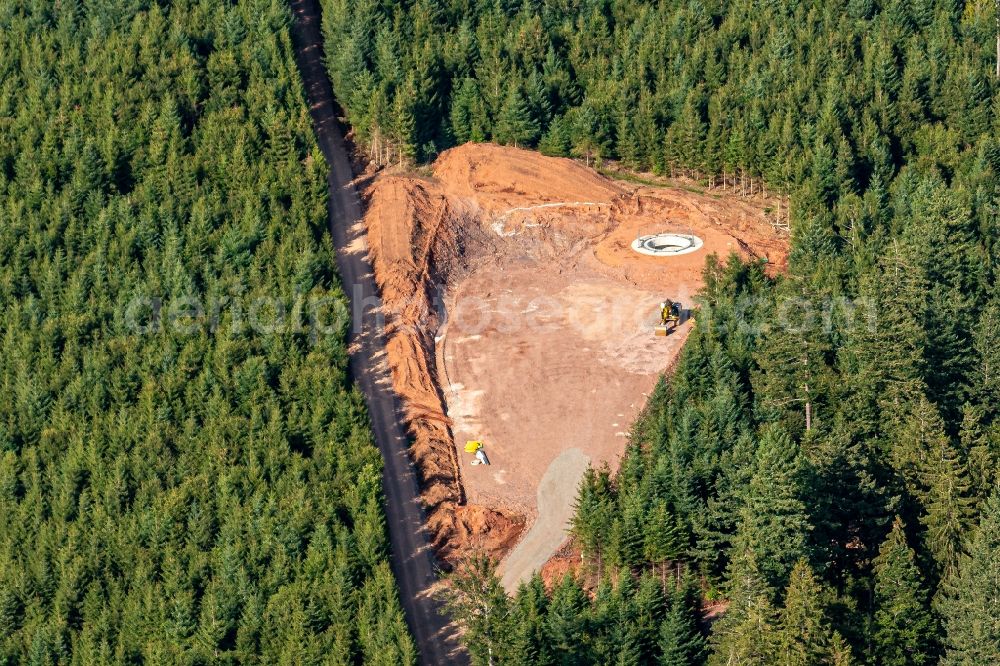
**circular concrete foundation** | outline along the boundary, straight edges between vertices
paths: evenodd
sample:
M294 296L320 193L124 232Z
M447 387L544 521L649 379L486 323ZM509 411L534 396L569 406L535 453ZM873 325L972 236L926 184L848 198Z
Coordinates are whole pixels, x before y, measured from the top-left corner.
M686 254L699 250L703 245L703 241L695 235L672 233L662 233L642 236L633 241L631 246L634 251L648 256L673 256Z

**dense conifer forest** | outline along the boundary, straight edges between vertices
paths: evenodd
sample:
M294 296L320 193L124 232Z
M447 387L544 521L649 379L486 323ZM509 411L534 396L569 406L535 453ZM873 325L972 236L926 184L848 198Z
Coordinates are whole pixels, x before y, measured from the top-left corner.
M897 0L644 2L637 0L324 0L324 25L332 80L361 145L376 163L431 159L439 150L469 140L518 144L556 155L619 160L629 168L696 177L706 186L764 187L790 196L792 253L788 274L769 278L761 265L726 257L708 264L695 329L672 376L652 397L617 475L594 469L581 486L573 532L585 558L584 580L565 580L547 595L539 579L508 600L483 562L472 562L459 573L449 603L469 628L468 642L476 663L594 664L1000 664L998 463L1000 459L1000 189L1000 87L996 78L996 4L988 1ZM721 620L704 622L701 601L720 602Z
M546 590L539 577L508 598L487 561L474 558L457 568L447 600L477 664L1000 664L1000 286L1000 85L996 77L997 4L988 0L668 1L612 0L323 0L327 66L355 138L376 164L427 160L464 141L494 141L697 180L705 186L779 192L790 199L791 259L787 275L769 276L761 264L723 257L708 263L695 326L676 368L651 397L617 474L591 469L580 488L572 534L584 560L579 573ZM326 166L314 140L289 38L289 10L278 0L61 0L57 2L0 0L0 645L0 664L415 662L386 558L378 459L361 399L347 378L343 304L326 235Z
M0 430L0 664L414 663L415 659L387 562L378 452L372 443L363 402L346 377L343 307L326 233L326 166L315 143L289 37L290 10L277 0L182 0L165 4L140 0L0 1Z

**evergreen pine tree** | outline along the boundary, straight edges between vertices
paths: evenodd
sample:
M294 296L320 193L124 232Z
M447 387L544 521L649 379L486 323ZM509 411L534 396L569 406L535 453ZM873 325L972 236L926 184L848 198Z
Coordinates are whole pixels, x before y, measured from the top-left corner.
M555 664L577 664L585 654L586 647L584 643L586 627L586 619L587 600L583 591L570 574L566 574L553 591L547 618L550 646Z
M643 556L644 536L643 528L645 507L641 497L638 493L630 493L619 497L620 515L613 519L608 538L607 559L609 564L617 568L629 569L640 564Z
M536 664L548 664L550 658L545 623L548 604L548 599L544 585L540 576L536 574L530 581L519 588L515 597L511 615L511 640L504 658L511 663Z
M989 500L984 504L979 525L968 547L968 554L961 557L956 577L947 584L941 608L945 630L945 654L941 661L943 666L971 666L1000 663L1000 551L1000 491L995 489Z
M758 569L753 551L747 551L731 565L730 580L730 604L724 616L713 625L711 640L711 655L708 661L709 666L728 666L735 664L750 666L763 666L775 663L775 631L777 624L777 616L771 601L772 590Z
M658 501L647 515L647 519L644 530L643 556L650 562L659 567L663 584L665 584L666 571L669 562L676 560L683 554L680 534L676 524L676 520L663 501Z
M790 431L795 433L811 430L822 414L820 409L833 377L824 360L832 347L823 320L822 305L826 299L818 292L805 287L802 279L784 282L785 288L778 291L773 323L768 324L766 339L756 355L762 374L755 382L757 397L762 409L781 417Z
M804 505L800 498L800 458L798 448L788 435L779 428L771 427L764 431L757 449L752 476L743 494L743 506L740 512L740 522L733 544L734 552L741 556L752 553L756 570L772 595L787 584L788 577L796 561L807 555L807 537L810 529Z
M973 383L975 399L986 411L985 418L991 420L997 417L1000 409L1000 345L995 341L1000 340L1000 298L994 296L981 313L974 335L974 345L976 356L973 377Z
M832 659L832 635L825 616L822 588L806 562L801 559L793 568L785 595L784 606L779 613L777 647L779 662L787 666L807 666L830 663Z
M830 657L829 662L830 666L853 666L854 662L852 651L850 646L839 632L833 631L831 640Z
M897 516L891 530L880 548L878 557L874 560L874 600L875 610L871 641L874 661L887 666L914 666L933 663L935 649L936 625L913 551L908 546L902 521Z
M716 495L708 498L704 511L698 512L691 516L696 536L694 554L697 561L712 575L718 576L724 573L727 560L726 555L729 551L742 514L743 496L754 473L756 444L752 436L748 434L740 437L730 450L722 452L719 462L720 472L716 485Z
M517 83L513 83L509 87L508 93L498 117L494 137L498 142L512 144L516 147L520 145L531 146L537 140L539 133L539 125Z
M959 432L961 448L967 460L969 487L969 493L976 505L987 498L997 479L997 452L984 427L985 410L981 407L966 403L963 407L963 417Z
M889 454L894 469L901 475L909 493L926 505L929 498L928 489L932 484L940 468L939 461L951 447L943 420L936 406L923 395L912 395L913 401L904 405L905 412L899 414L899 422L891 440Z
M475 664L493 666L510 644L510 601L496 576L494 564L486 556L476 555L464 561L449 577L450 584L442 590L444 605L452 616L468 633L467 645Z
M692 88L689 92L682 108L678 122L678 128L677 137L681 144L677 151L685 166L700 173L704 165L703 154L706 130L702 115L702 91L698 88Z
M400 162L412 161L417 155L417 130L415 114L416 96L415 84L409 79L405 86L398 90L393 100L391 114L390 135Z
M658 651L657 646L659 631L667 609L667 600L664 593L664 589L658 577L649 572L644 572L640 577L638 586L631 598L625 601L632 607L631 625L633 625L640 656L640 662L644 664L652 663Z
M627 104L623 104L621 109L618 113L616 128L616 143L618 156L624 166L630 169L637 169L639 165L639 147L633 124L632 113Z
M698 591L690 577L685 576L671 591L668 605L665 616L659 628L658 647L659 652L658 663L662 666L696 666L705 662L705 641L698 629L696 620L698 608Z
M571 145L570 132L565 116L557 116L552 121L547 132L543 135L538 147L539 151L545 155L561 157L569 157Z
M477 81L472 78L465 78L460 84L456 92L452 97L450 116L451 130L455 141L460 144L470 141L475 142L482 142L487 140L490 121L486 113Z
M452 136L457 144L463 144L471 140L472 134L474 99L476 85L474 80L467 78L461 82L452 98L450 112L450 125Z
M946 580L954 575L964 539L972 523L973 502L969 495L969 485L967 468L952 444L948 440L945 445L934 452L924 476L928 489L924 515L920 520L927 527L926 539L927 545L937 564L940 578Z
M927 343L927 333L920 316L924 306L925 294L930 287L925 278L903 255L894 241L885 251L880 266L859 277L861 298L865 306L865 314L855 318L852 333L843 355L849 358L853 374L849 381L858 401L878 407L877 421L866 425L866 429L878 433L897 427L906 420L905 412L926 390L923 380L925 369L923 350Z
M585 558L592 558L595 566L598 579L603 577L605 551L609 544L613 510L609 476L610 472L606 466L599 470L589 468L580 483L570 533L579 541Z

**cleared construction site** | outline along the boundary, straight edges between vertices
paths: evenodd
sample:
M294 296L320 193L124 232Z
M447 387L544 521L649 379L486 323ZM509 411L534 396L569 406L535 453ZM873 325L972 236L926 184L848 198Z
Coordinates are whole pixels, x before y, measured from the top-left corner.
M631 425L661 374L672 364L693 324L688 317L707 255L734 252L767 260L773 271L784 267L787 239L770 225L760 202L679 188L641 186L611 180L575 162L511 148L470 144L446 152L423 174L382 172L366 185L366 220L372 262L383 297L388 337L386 360L412 437L412 453L422 475L424 499L439 555L446 561L478 549L502 559L501 574L509 589L538 569L562 544L580 477L588 464L617 466Z

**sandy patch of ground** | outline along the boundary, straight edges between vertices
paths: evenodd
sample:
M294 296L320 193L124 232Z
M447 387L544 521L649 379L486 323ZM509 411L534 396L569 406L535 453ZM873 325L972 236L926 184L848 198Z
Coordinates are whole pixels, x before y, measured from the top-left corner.
M659 376L678 352L691 325L686 325L667 338L652 336L657 304L666 293L642 289L585 270L563 271L525 261L500 269L490 267L469 275L451 297L446 333L438 343L443 370L442 384L455 441L484 440L492 464L488 467L469 466L470 457L461 453L468 501L533 517L540 480L561 453L574 446L592 460L616 463L629 430ZM568 494L575 495L575 480Z
M574 496L580 479L590 463L590 458L578 448L571 448L563 451L553 460L539 484L537 494L537 518L528 532L504 561L499 571L503 586L509 591L516 590L519 584L528 580L539 567L539 559L543 564L555 552L564 539L565 526L572 520L572 505L565 502L566 495Z
M548 158L532 152L488 145L467 145L442 153L427 177L383 172L365 188L371 258L383 297L388 338L387 360L413 440L412 452L422 473L424 499L439 553L446 561L475 548L500 557L511 550L526 525L532 526L504 569L506 579L518 580L540 566L562 542L583 460L616 466L630 427L660 373L673 362L691 326L689 322L668 338L652 336L658 302L667 297L689 304L701 285L701 270L709 253L765 257L776 271L784 266L787 241L767 223L759 202L668 188L637 187L610 180L570 160ZM638 235L668 231L695 234L705 241L702 250L676 258L647 257L631 251L630 244ZM467 439L483 439L492 466L473 466L462 448Z

